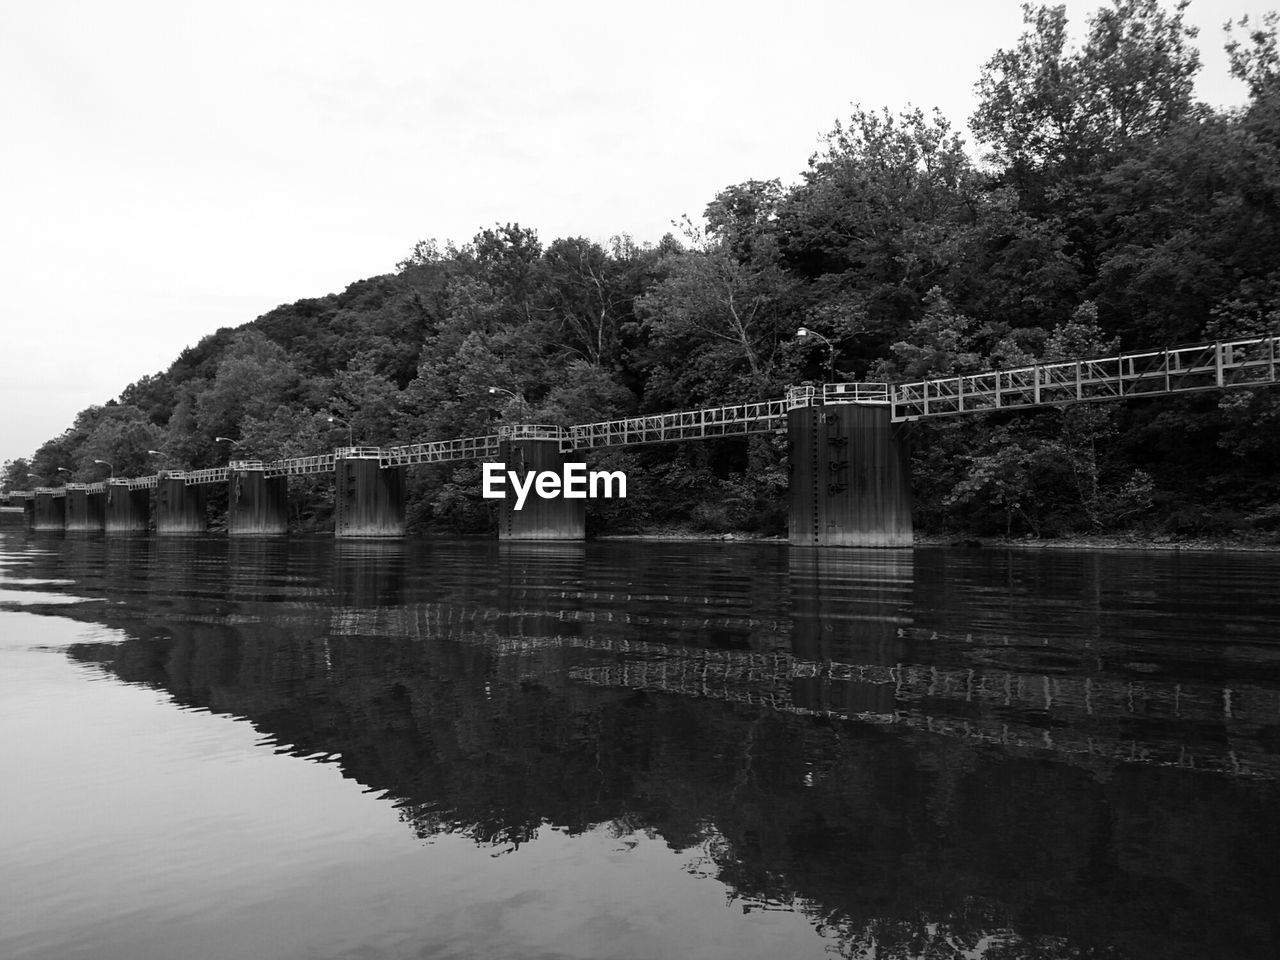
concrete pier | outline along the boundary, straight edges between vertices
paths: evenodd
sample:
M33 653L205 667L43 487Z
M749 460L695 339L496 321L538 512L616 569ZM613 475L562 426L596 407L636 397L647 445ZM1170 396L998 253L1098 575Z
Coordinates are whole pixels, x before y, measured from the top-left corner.
M197 485L187 485L181 472L166 472L161 473L155 491L155 531L158 535L193 534L204 533L207 528L205 505L206 498L204 487Z
M241 461L231 463L227 531L231 535L279 535L287 532L288 516L287 476L267 477L261 463Z
M339 538L372 538L403 537L406 527L406 492L404 467L381 468L377 454L345 456L337 460L335 467L335 536Z
M65 506L65 530L69 533L92 533L105 531L106 492L102 484L92 484L70 483L66 485Z
M516 498L507 483L506 498L499 501L499 540L585 540L585 499L567 499L560 495L549 498L540 497L535 489L530 490L521 510L515 510ZM508 471L514 471L523 478L529 472L552 471L560 475L566 459L557 440L522 439L500 441L499 459Z
M131 489L125 479L108 479L106 483L104 530L108 535L123 534L146 533L150 525L150 490L145 488Z
M31 530L38 532L63 532L65 525L65 497L61 495L55 495L51 490L37 489L34 494Z
M892 424L888 406L849 403L796 408L788 413L790 460L789 542L793 545L857 547L910 547L913 541L909 472L905 446L899 439Z

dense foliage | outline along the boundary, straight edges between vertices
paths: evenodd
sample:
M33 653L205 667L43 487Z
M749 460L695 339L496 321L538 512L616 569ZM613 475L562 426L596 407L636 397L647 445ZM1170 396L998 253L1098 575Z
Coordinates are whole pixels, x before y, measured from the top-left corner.
M268 458L312 453L348 442L376 445L489 433L497 422L569 423L780 396L789 384L826 378L830 363L845 378L894 379L1005 367L1111 351L1280 331L1280 71L1275 16L1228 26L1230 70L1250 91L1245 108L1220 113L1194 101L1192 83L1200 65L1193 28L1155 0L1114 0L1091 17L1081 46L1070 46L1064 7L1025 7L1025 35L980 68L976 157L944 117L912 109L901 114L857 108L829 133L796 184L753 180L724 189L706 206L704 227L687 219L657 246L562 237L544 245L533 229L512 224L484 230L462 248L425 240L390 274L354 283L343 293L282 306L240 328L220 330L181 355L167 371L131 384L117 401L83 411L69 430L5 469L15 486L27 475L97 480L107 459L119 475L225 463L229 454ZM1280 529L1280 390L1257 390L964 418L911 427L918 526L925 529L1057 535L1139 526L1175 534ZM592 522L617 530L688 522L705 529L778 531L784 524L785 443L772 437L621 450L598 458L631 474L630 500L601 505ZM478 532L493 521L473 463L416 470L411 481L410 522ZM329 494L323 482L296 490L300 525L324 525ZM819 339L795 337L805 325L834 344L833 358Z

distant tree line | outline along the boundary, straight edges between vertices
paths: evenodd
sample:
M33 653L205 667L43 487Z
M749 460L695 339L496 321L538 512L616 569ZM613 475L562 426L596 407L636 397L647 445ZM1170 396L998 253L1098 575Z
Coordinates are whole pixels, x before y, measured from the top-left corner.
M309 454L348 443L377 445L484 434L503 422L571 423L777 397L791 384L828 378L829 351L821 341L795 336L803 325L831 340L839 378L914 379L1142 348L1280 332L1280 72L1275 15L1226 25L1230 70L1249 90L1245 107L1222 112L1193 100L1199 55L1181 3L1170 9L1153 0L1115 0L1090 17L1082 44L1069 44L1064 7L1024 7L1025 33L981 66L974 156L940 113L861 109L835 125L794 185L752 180L725 188L707 205L702 223L686 219L657 245L563 237L544 245L533 230L513 223L484 230L464 246L421 241L393 273L357 282L339 294L284 305L237 329L221 329L106 404L85 409L66 432L5 467L8 481L102 478L101 459L123 474ZM1261 389L960 418L911 427L917 523L923 530L1050 535L1136 528L1178 535L1280 530L1280 390ZM672 525L777 532L785 527L786 440L758 437L611 451L596 460L630 473L629 500L602 505L593 521L621 531ZM409 510L413 526L479 532L493 524L491 504L479 498L478 464L462 463L412 471ZM323 527L333 509L328 484L295 479L296 520L301 528Z

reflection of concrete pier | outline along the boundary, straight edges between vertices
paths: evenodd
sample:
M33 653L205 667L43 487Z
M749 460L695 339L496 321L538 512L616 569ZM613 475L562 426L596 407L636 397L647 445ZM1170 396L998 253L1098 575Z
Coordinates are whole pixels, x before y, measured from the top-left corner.
M394 606L404 603L404 587L406 572L406 548L403 540L357 539L340 539L335 542L333 550L333 582L334 592L341 605L362 608Z
M838 551L793 551L787 556L793 620L792 651L796 657L813 662L841 660L878 665L897 664L906 651L899 631L911 622L904 612L910 609L914 575L913 553L909 550L862 550ZM793 693L800 701L838 698L842 709L851 713L893 711L892 690L851 675L835 689L823 689L824 681L816 676L798 676L791 679Z
M400 635L423 641L449 641L480 646L501 661L509 661L515 676L536 676L554 662L581 683L743 703L789 713L911 729L1021 751L1048 751L1075 760L1122 761L1195 768L1235 775L1280 779L1280 765L1270 753L1244 741L1225 751L1198 741L1161 740L1159 724L1180 734L1190 726L1262 731L1280 714L1280 693L1266 689L1058 675L983 667L978 659L972 667L913 662L865 662L807 658L788 648L765 651L705 649L660 642L664 630L689 627L688 618L588 609L496 607L426 603L408 606L334 611L329 629L331 636ZM576 629L586 624L621 624L653 631L654 641L611 638ZM704 629L752 627L750 618L708 616L698 622ZM605 655L605 663L595 663L568 656L573 650ZM969 636L969 650L1008 641ZM946 651L965 659L968 651L953 641ZM771 621L766 632L785 630L785 621Z

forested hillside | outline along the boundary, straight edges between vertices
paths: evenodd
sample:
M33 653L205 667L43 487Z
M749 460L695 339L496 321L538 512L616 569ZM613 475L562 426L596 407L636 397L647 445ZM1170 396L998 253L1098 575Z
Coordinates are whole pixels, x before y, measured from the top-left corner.
M570 423L781 396L789 384L828 378L829 351L820 340L795 336L806 325L832 341L839 378L905 379L1280 331L1280 66L1274 17L1226 32L1231 71L1250 92L1247 107L1224 114L1194 101L1198 40L1175 9L1149 0L1117 0L1091 17L1080 46L1069 43L1063 7L1028 7L1023 39L978 68L972 146L938 114L856 108L830 132L794 184L755 180L727 187L657 246L566 237L545 242L526 225L495 226L461 247L422 241L391 274L355 282L342 293L281 306L243 327L219 330L106 405L84 410L66 432L5 469L16 486L29 470L46 478L101 479L103 459L120 475L314 453L348 443L379 445L489 433L501 422ZM962 418L910 426L918 527L924 530L1053 535L1134 527L1176 535L1280 530L1280 388ZM631 499L593 505L592 523L617 531L673 524L775 532L785 527L786 448L783 439L753 438L629 449L597 460L629 471ZM410 524L479 532L491 523L491 503L480 499L477 464L411 470ZM299 527L323 527L331 507L327 485L294 483Z

